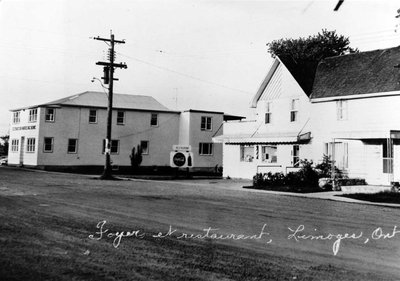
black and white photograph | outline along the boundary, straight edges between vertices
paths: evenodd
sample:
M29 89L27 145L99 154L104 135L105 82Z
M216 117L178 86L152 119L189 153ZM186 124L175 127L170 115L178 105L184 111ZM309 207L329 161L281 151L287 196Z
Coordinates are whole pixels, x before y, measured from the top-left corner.
M11 0L0 0L0 94L0 280L134 280L188 281L329 280L400 280L400 2L393 0Z

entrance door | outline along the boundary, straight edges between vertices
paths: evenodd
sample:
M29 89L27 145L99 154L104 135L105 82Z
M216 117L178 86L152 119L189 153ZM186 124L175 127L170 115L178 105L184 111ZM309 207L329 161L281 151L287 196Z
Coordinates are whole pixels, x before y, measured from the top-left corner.
M25 137L21 137L20 153L19 160L20 165L23 166L24 162L24 150L25 146L24 141L25 143Z

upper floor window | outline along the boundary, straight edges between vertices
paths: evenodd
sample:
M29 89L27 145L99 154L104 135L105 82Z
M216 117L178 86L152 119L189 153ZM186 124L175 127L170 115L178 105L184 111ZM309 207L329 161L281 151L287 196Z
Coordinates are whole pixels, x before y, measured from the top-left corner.
M122 125L125 124L125 112L123 111L117 111L117 123L118 125Z
M18 152L19 150L19 140L17 139L12 139L11 142L11 152Z
M142 140L140 144L141 149L141 153L146 155L149 154L149 141L144 141Z
M211 131L212 129L212 117L210 117L202 116L201 119L201 130L204 131Z
M18 112L14 112L13 115L13 123L15 124L20 123L20 111L16 111Z
M345 100L340 100L336 102L337 114L337 120L347 120L347 101Z
M158 126L158 114L152 113L151 116L151 126Z
M43 152L53 152L53 148L54 138L52 137L45 137L44 140Z
M28 138L27 141L27 147L26 151L29 152L35 152L35 138Z
M298 117L298 106L299 100L297 99L292 99L291 102L290 120L290 122L294 122L297 121Z
M265 121L265 124L267 124L271 123L272 112L271 111L271 102L267 102L266 105Z
M89 112L89 123L97 123L97 110L93 109L90 109Z
M37 120L37 109L38 108L29 110L29 122L36 122Z
M199 143L199 154L202 155L212 155L213 153L213 143Z
M55 109L53 108L46 108L45 119L46 122L54 122L55 120Z

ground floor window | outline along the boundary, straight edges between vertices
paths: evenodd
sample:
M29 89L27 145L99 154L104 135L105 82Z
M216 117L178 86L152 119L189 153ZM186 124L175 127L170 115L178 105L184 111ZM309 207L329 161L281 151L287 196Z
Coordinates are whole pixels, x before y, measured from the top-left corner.
M68 142L68 153L77 153L78 141L77 139L69 139Z
M45 137L44 139L44 143L43 150L44 152L49 153L53 152L53 143L54 138L50 137Z
M254 146L247 146L241 145L240 148L240 161L243 162L253 162L254 156Z
M348 169L348 143L342 142L332 142L328 143L325 143L324 154L330 157L336 167L341 170L346 169Z
M267 146L262 146L261 153L262 151L262 162L271 163L277 163L277 146L271 145L265 145Z
M35 138L27 138L27 150L25 151L30 152L35 152L35 145L36 141Z
M19 140L17 139L12 139L11 142L11 152L18 152L19 150Z
M299 145L293 145L292 155L293 159L292 158L293 163L293 167L299 167L300 165L299 149Z
M142 154L146 154L145 155L149 154L149 141L143 141L142 139L140 146L141 146L141 150Z
M382 146L382 150L383 168L383 173L392 174L393 172L393 145L391 139L387 139L383 142Z
M202 155L212 155L213 153L213 143L199 143L199 154Z

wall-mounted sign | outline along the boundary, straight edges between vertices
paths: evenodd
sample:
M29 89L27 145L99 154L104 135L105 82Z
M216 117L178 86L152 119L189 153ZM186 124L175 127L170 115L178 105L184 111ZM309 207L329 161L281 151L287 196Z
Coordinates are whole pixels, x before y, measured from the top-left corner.
M170 154L170 166L173 167L184 168L188 168L193 166L193 155L191 152L183 151L172 151Z
M24 130L34 130L36 129L36 125L32 125L34 126L29 126L13 127L12 129L13 131Z
M173 150L176 151L191 151L191 146L189 145L173 145Z

